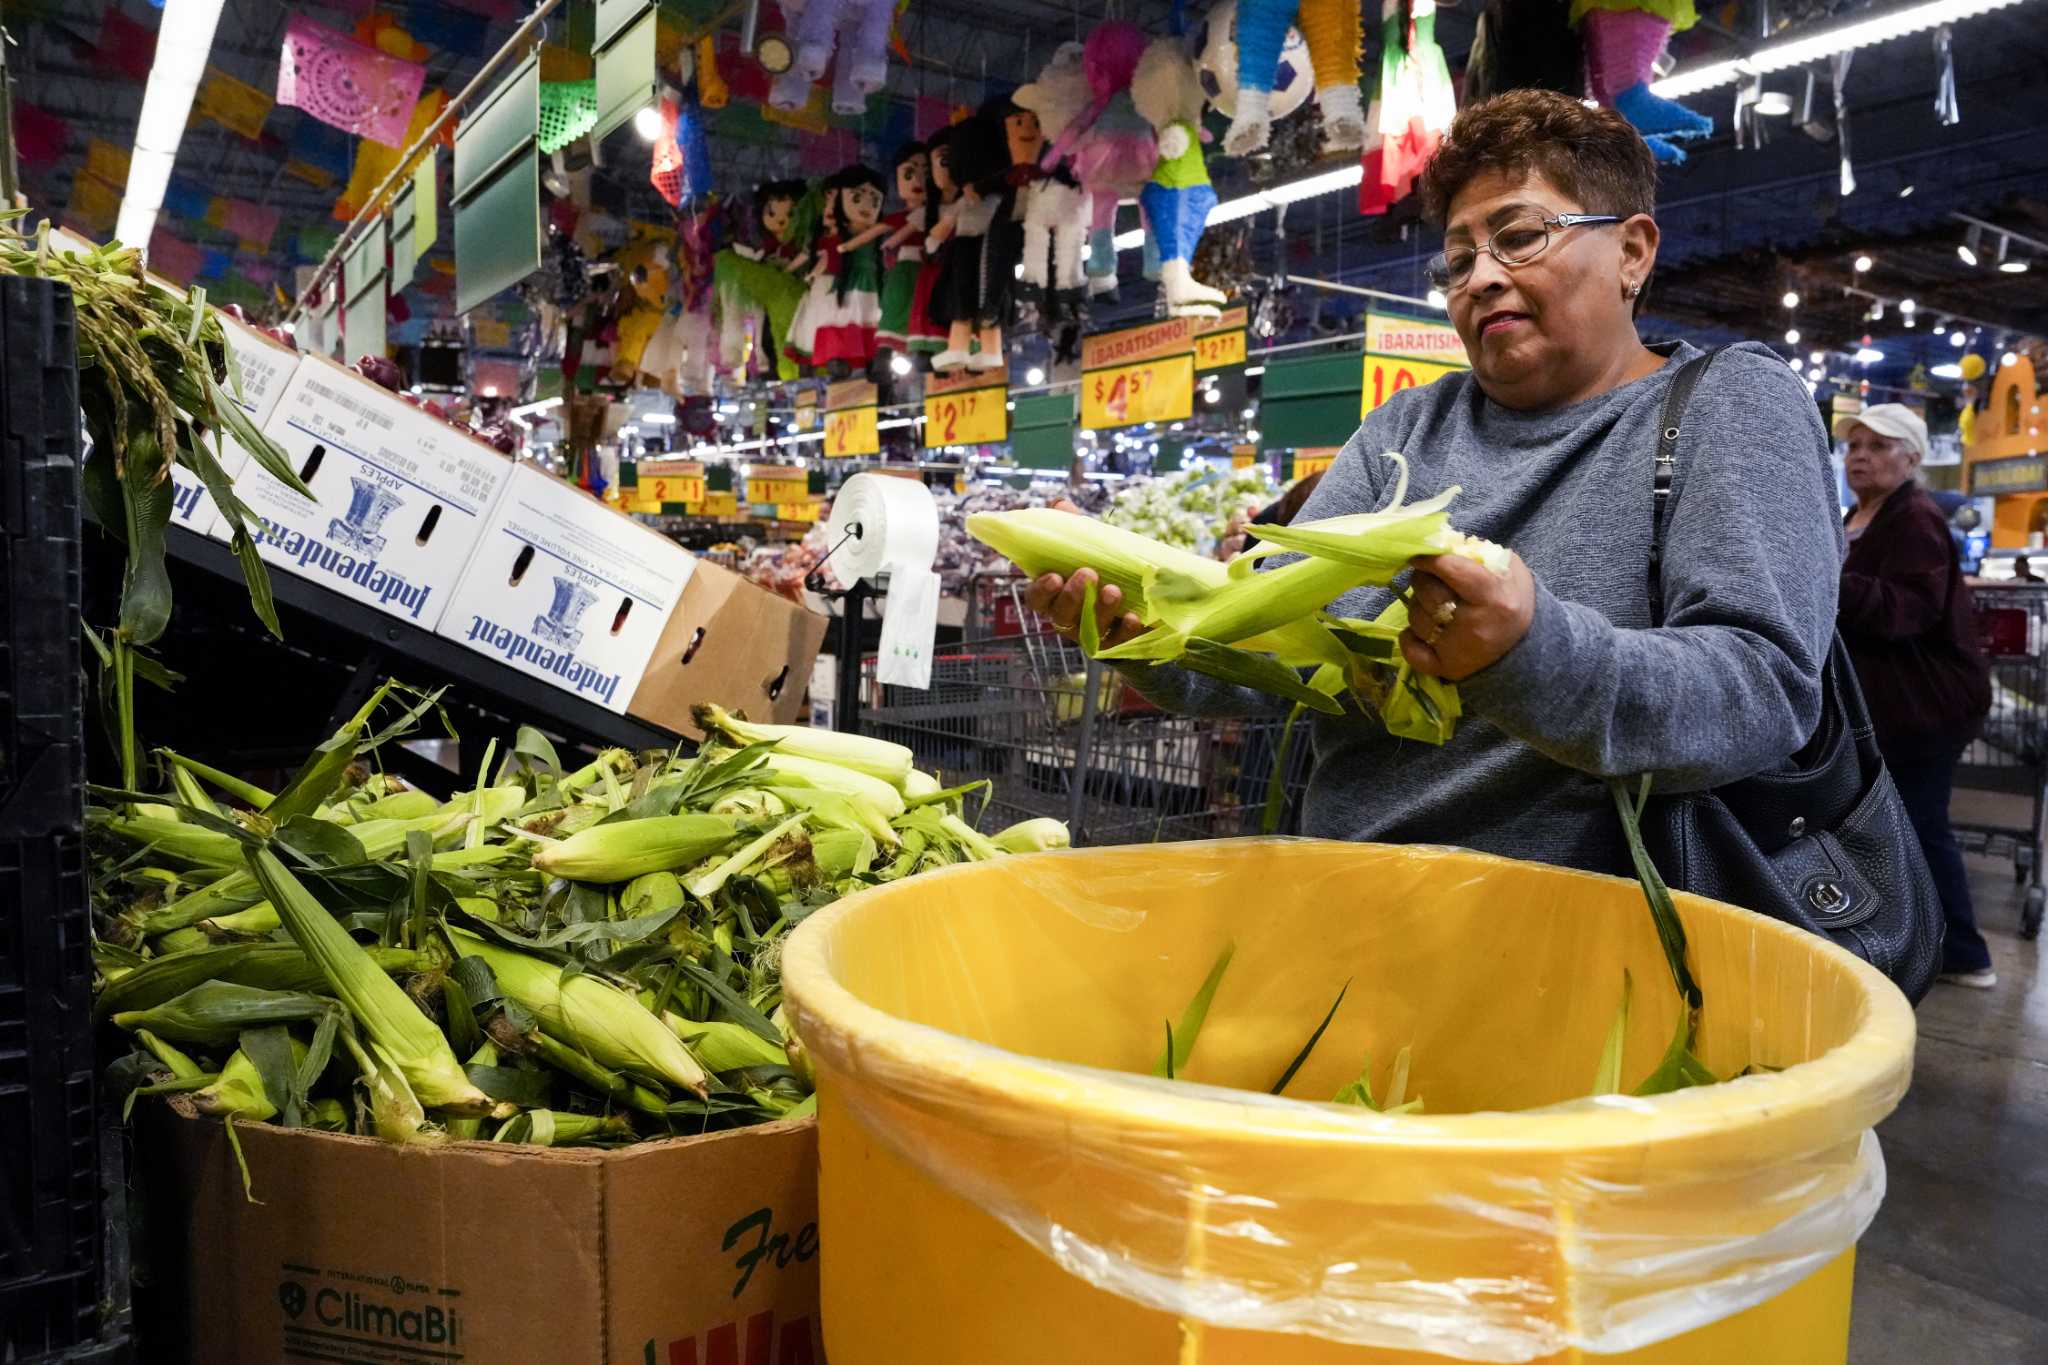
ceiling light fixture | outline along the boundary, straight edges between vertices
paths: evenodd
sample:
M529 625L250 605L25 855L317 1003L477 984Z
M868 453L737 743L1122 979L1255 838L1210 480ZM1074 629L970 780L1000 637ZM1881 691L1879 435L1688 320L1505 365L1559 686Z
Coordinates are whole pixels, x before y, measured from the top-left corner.
M1800 297L1796 292L1788 291L1782 296L1781 302L1785 309L1796 309L1800 303Z
M632 121L635 132L643 141L654 142L663 133L663 120L660 112L653 104L642 106L634 115Z
M1962 378L1960 364L1952 362L1948 362L1932 366L1928 373L1934 378L1948 380L1954 380Z
M1853 265L1856 273L1865 273L1872 269L1874 262L1870 255L1864 254L1856 257Z
M1885 357L1882 351L1866 346L1861 346L1855 352L1853 358L1856 364L1865 366L1881 362Z
M1784 117L1790 115L1792 108L1792 102L1789 94L1779 91L1766 91L1755 101L1754 112L1759 115L1769 117Z
M1789 345L1795 346L1801 341L1801 334L1796 328L1794 329L1788 329L1785 335L1785 342Z
M1664 99L1676 99L1737 83L1744 79L1803 66L1829 57L1967 19L2016 4L2021 0L1924 0L1920 3L1853 22L1835 25L1763 45L1745 57L1702 64L1650 83L1650 92Z
M1037 386L1045 383L1046 374L1043 368L1038 366L1032 366L1026 371L1025 378L1026 384L1030 386Z
M1964 242L1958 245L1957 254L1964 264L1973 267L1979 264L1979 250L1981 246L1982 232L1980 227L1972 225L1966 234Z
M1949 333L1949 340L1952 347L1960 348L1966 344L1963 330L1959 328Z
M115 231L116 240L147 252L197 89L205 71L224 0L165 0L153 59L144 95Z
M1810 363L1817 366L1823 363L1826 357L1824 352L1820 350L1815 350L1809 353L1809 359Z

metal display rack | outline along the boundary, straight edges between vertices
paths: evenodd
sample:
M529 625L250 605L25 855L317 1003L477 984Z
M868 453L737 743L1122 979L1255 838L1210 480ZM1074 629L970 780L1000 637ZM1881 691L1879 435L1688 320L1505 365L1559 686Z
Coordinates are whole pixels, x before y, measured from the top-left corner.
M1978 630L1991 665L1993 703L1980 736L1964 752L1955 775L1954 826L1960 842L1970 850L2012 859L2016 883L2025 888L2021 911L2021 936L2032 940L2040 931L2045 903L2042 876L2044 792L2048 792L2048 588L1978 586L1974 590Z

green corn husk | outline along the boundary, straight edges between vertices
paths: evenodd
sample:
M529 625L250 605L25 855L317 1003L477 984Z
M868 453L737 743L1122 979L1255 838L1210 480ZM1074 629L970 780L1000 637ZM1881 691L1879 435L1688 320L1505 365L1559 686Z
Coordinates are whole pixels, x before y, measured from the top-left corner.
M450 1140L473 1140L480 1136L483 1120L480 1116L463 1116L449 1119L444 1127ZM465 1072L475 1068L496 1068L500 1063L500 1049L488 1038L484 1038L465 1063Z
M346 1133L349 1125L347 1111L340 1101L328 1097L311 1101L306 1116L305 1127L327 1132Z
M239 868L242 860L242 844L230 834L177 820L141 815L133 816L113 815L103 821L103 829L133 843L150 848L155 856L165 861L188 868L228 871Z
M690 877L685 884L690 894L702 900L710 897L732 877L746 870L771 853L778 844L804 823L807 817L800 813L764 832L708 870ZM782 852L785 858L793 854L794 848Z
M389 1064L397 1066L419 1101L434 1109L488 1109L492 1102L466 1078L444 1035L303 885L266 847L251 852L251 868L292 937L322 971L329 985L366 1032L372 1048Z
M663 1019L709 1071L722 1073L754 1067L790 1065L789 1049L775 1045L744 1026L726 1021L693 1022L670 1014Z
M871 836L881 845L894 846L900 838L882 811L864 802L839 793L809 786L775 786L770 793L788 806L800 808L816 817L820 822L837 828L857 829Z
M157 1036L146 1028L138 1028L134 1031L137 1039L145 1049L169 1070L175 1078L181 1081L194 1079L205 1074L204 1070L188 1055Z
M342 1041L357 1063L369 1096L369 1107L374 1132L381 1139L403 1144L434 1145L446 1141L447 1133L429 1122L420 1100L409 1083L404 1068L373 1040L366 1043L358 1038L352 1026L341 1030Z
M176 768L198 778L255 810L262 810L275 800L274 794L234 776L168 749L161 749L157 752L170 764Z
M229 1116L260 1122L275 1117L280 1107L267 1092L263 1079L256 1065L241 1048L237 1048L213 1084L195 1093L194 1101L202 1113L217 1116ZM308 1048L295 1037L290 1040L293 1065L303 1064Z
M547 1034L584 1052L599 1063L614 1070L644 1075L702 1095L708 1090L706 1073L671 1031L635 997L587 973L566 975L556 964L490 943L463 930L448 930L459 955L480 957L490 966L501 991L533 1013Z
M914 756L907 746L870 737L807 727L752 723L714 704L699 704L692 707L692 719L707 735L718 734L736 747L762 743L775 743L775 752L826 763L863 773L902 789L912 769Z
M581 881L610 883L629 881L650 872L686 867L724 848L736 834L731 820L706 814L679 814L603 823L537 849L533 856L533 867L547 875Z
M673 872L658 871L645 874L632 880L618 895L622 915L630 917L681 910L684 904L683 885Z
M245 1029L316 1019L333 1006L332 1002L304 991L263 989L222 981L204 981L153 1007L113 1013L112 1023L130 1032L146 1030L162 1039L208 1047L233 1045Z
M821 876L833 882L867 873L876 859L879 847L875 839L863 830L830 828L811 831L810 838L813 861Z
M409 820L431 815L441 810L444 803L428 793L416 790L407 790L386 795L351 810L348 815L349 821L358 822L378 819Z
M904 795L893 785L875 777L830 763L769 750L763 764L775 777L778 789L789 782L836 794L866 805L886 820L902 814L905 808Z
M136 924L142 933L151 937L192 926L200 922L244 909L264 899L253 877L244 871L233 871L212 881L160 909L141 916Z
M1000 850L1011 853L1036 852L1068 848L1072 844L1068 828L1063 822L1049 817L1039 817L1016 823L989 837L989 841Z
M493 1136L492 1141L554 1147L606 1143L624 1143L633 1141L635 1136L630 1121L622 1114L594 1115L545 1110L527 1110L506 1121Z
M938 794L943 788L939 779L932 774L913 768L902 783L901 788L906 800L913 800Z
M94 1005L101 1017L120 1011L144 1010L160 1004L201 983L214 980L274 991L318 991L326 988L326 978L296 944L269 942L225 945L152 959L102 990ZM373 963L388 974L405 974L423 970L427 960L424 954L408 949L378 947L367 950Z

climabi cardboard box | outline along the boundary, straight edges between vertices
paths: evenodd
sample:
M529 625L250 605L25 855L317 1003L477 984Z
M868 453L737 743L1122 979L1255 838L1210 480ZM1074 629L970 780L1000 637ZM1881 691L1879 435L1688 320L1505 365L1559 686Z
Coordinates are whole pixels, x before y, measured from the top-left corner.
M316 495L310 503L254 464L246 465L237 490L264 522L257 546L265 561L428 630L436 629L512 469L511 462L477 439L322 356L302 357L265 427Z
M711 702L742 712L753 721L793 724L803 718L803 696L829 619L764 589L715 564L700 561L658 642L629 707L634 716L690 736L699 733L689 715L692 703Z
M438 631L442 635L617 713L625 713L666 624L700 565L687 550L542 469L516 465Z
M256 1365L336 1361L376 1365L820 1365L815 1122L804 1120L610 1150L541 1148L468 1142L421 1148L267 1125L237 1125L257 1203L249 1202L219 1120L187 1117L162 1104L147 1111L138 1144L157 1302L148 1306L145 1343L151 1365Z
M301 357L295 351L225 316L220 316L231 360L240 379L239 403L246 415L259 430L268 421ZM172 521L201 534L212 534L219 509L197 475L175 462L170 473L174 487ZM229 481L239 480L249 452L223 430L213 450ZM231 535L225 528L217 537L225 541ZM230 397L236 396L233 386L225 386Z

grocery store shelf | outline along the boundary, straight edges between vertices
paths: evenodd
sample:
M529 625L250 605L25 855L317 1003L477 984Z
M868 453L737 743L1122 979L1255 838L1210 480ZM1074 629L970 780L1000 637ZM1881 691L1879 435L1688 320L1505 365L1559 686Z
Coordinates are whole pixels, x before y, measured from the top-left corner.
M679 738L675 733L627 715L617 715L448 640L271 565L269 581L282 618L288 611L304 612L371 645L379 672L400 674L410 682L425 685L445 683L491 695L515 715L527 715L544 728L594 743L638 749L671 747ZM166 529L169 556L239 585L242 568L228 545L174 524Z

